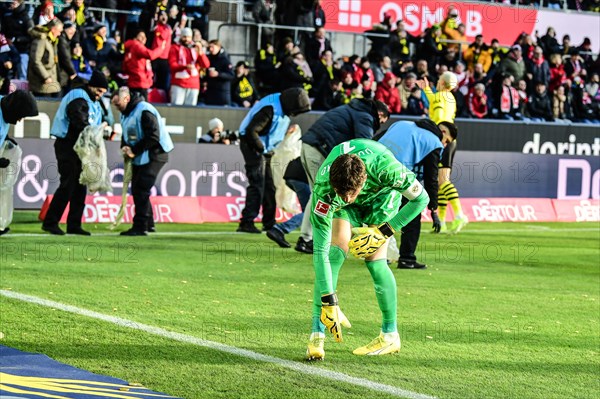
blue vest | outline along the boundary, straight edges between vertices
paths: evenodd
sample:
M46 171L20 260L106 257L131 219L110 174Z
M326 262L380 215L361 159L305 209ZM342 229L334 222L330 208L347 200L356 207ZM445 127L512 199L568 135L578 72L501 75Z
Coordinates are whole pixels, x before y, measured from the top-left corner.
M427 130L419 128L414 122L400 121L391 125L387 132L378 141L387 147L393 154L397 160L407 167L411 171L415 172L415 165L422 161L427 155L436 149L443 149L443 145L436 135Z
M65 138L69 127L69 121L66 112L68 104L74 100L82 97L88 104L89 110L88 121L90 125L97 126L101 124L102 120L102 109L99 103L96 101L91 100L87 92L84 89L78 88L70 91L61 101L52 124L51 135L60 138Z
M3 117L3 113L1 107L0 108L0 148L1 148L5 141L9 130L10 124L5 121ZM4 96L0 96L0 101L3 97Z
M246 133L246 129L255 114L259 112L263 108L267 106L273 107L274 114L269 133L266 135L259 136L264 145L264 153L267 153L273 150L283 139L290 124L290 118L285 115L281 106L280 93L277 93L266 96L253 106L243 120L240 127L240 136L244 136Z
M174 146L169 134L167 132L161 117L157 110L149 102L141 101L134 108L127 117L121 113L122 137L124 142L131 147L137 144L144 136L141 121L142 113L147 110L156 117L159 125L159 143L162 149L166 152L173 150ZM149 151L147 150L142 153L137 155L133 160L133 165L144 165L150 163Z

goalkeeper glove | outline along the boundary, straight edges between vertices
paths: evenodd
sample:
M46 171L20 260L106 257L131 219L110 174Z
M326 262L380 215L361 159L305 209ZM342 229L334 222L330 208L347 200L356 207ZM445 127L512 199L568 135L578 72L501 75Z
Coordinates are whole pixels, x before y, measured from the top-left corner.
M342 342L342 326L350 329L351 325L350 322L342 312L338 305L337 295L333 293L331 294L321 296L321 301L322 303L320 320L332 334L337 342Z
M377 227L369 227L353 228L352 231L355 236L351 240L349 243L349 252L356 257L361 258L367 258L376 252L386 241L390 237L394 235L394 230L387 222Z
M432 228L435 233L439 233L441 229L441 222L438 215L436 210L431 210L430 213L433 223Z

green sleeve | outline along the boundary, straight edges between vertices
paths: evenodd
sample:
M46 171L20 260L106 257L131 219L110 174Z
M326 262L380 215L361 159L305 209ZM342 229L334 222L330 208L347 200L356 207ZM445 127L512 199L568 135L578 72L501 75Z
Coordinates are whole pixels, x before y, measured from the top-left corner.
M332 280L331 264L329 258L329 250L331 245L331 241L333 214L333 210L331 207L325 216L318 214L314 211L317 203L324 200L313 192L313 200L311 205L304 210L310 212L310 218L313 229L313 263L317 285L320 291L320 295L326 295L334 292Z
M390 220L390 224L394 230L398 231L405 226L422 212L425 208L429 202L429 196L425 190L421 189L421 193L415 198L411 200L405 205L401 208L399 212Z

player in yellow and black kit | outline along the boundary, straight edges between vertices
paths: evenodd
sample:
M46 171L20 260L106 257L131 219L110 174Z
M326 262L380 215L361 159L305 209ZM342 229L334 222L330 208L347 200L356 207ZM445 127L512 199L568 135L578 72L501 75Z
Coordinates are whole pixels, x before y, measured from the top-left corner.
M446 147L443 152L439 167L438 178L439 187L438 198L438 206L439 216L442 225L439 233L451 232L457 233L468 224L468 217L463 213L458 192L456 188L450 180L450 176L453 160L457 146L457 141L455 140ZM454 120L456 112L456 101L451 91L458 85L456 74L449 72L444 72L440 77L436 87L437 92L433 93L426 78L422 81L418 82L419 87L423 89L430 104L429 109L429 116L431 120L439 126L443 133L456 135L457 129L454 124ZM453 209L455 218L449 230L446 226L445 219L447 206L448 201Z

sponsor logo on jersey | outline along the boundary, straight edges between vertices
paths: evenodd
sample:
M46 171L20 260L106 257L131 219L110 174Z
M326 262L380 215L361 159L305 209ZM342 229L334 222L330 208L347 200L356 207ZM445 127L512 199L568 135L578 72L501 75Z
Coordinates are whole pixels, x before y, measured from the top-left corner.
M323 217L327 216L328 213L331 206L331 205L321 201L322 200L318 200L316 205L314 209L314 213L318 215Z

